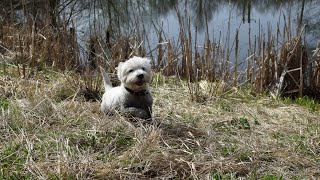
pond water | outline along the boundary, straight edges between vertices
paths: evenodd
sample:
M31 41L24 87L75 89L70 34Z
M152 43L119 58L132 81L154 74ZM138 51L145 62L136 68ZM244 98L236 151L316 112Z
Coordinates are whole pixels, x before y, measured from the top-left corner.
M96 34L102 40L106 40L106 31L110 32L112 38L116 41L120 37L131 37L138 33L143 35L143 44L146 49L147 56L157 57L155 49L159 42L159 33L161 33L163 38L162 42L166 42L170 39L175 45L179 45L179 39L180 25L178 17L178 11L184 22L184 28L187 29L188 20L190 17L190 28L192 36L192 44L196 43L200 48L203 46L207 31L211 41L213 40L230 45L231 58L234 57L234 44L236 32L239 31L239 61L244 60L248 57L249 37L250 36L252 47L254 37L259 35L268 34L269 30L272 34L276 34L278 29L282 34L285 24L289 27L289 20L291 23L291 30L293 35L297 34L296 29L303 8L302 24L306 26L305 40L307 49L313 50L320 39L320 0L196 0L98 0L36 0L29 3L31 12L38 12L34 17L41 18L40 9L45 9L55 3L59 13L57 16L60 22L67 21L70 27L75 27L79 44L84 53L83 58L85 62L86 56L89 37ZM22 8L16 11L21 20L19 21L24 21L22 13ZM11 5L3 2L5 7Z
M249 38L250 33L251 42L259 34L267 34L269 29L271 33L276 34L278 28L282 33L285 23L291 22L291 30L293 35L297 34L296 27L303 8L303 15L302 24L307 24L305 38L307 48L311 50L315 48L320 38L320 2L317 0L258 0L199 0L195 1L189 0L160 0L136 1L120 0L118 1L86 1L86 3L78 4L83 10L79 13L74 13L73 17L78 33L79 40L84 47L89 35L94 31L99 31L103 37L106 29L111 28L115 36L120 34L129 36L138 30L142 31L145 36L144 41L148 56L156 56L154 49L158 43L159 31L163 34L164 42L169 39L178 43L180 28L177 12L184 18L186 28L188 18L190 18L190 28L192 33L192 37L197 37L197 46L203 46L207 29L211 41L214 36L216 42L220 40L226 44L229 40L230 47L235 42L236 31L239 31L239 58L244 60L248 56ZM206 28L206 21L208 25Z

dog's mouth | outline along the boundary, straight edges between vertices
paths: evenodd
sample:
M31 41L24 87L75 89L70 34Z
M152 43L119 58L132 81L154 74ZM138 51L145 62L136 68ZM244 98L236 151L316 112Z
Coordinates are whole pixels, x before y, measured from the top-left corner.
M138 86L140 86L144 85L144 81L137 81L135 84Z

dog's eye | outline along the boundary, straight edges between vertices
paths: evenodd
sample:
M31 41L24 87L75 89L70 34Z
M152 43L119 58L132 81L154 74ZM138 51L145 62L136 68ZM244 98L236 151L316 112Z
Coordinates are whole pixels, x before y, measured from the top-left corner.
M145 68L144 67L140 68L144 71L145 71Z
M134 71L131 69L127 72L132 73Z

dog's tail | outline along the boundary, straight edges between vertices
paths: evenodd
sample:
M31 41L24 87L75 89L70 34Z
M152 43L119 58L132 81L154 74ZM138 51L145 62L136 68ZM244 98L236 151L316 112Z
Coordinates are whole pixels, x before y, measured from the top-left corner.
M103 78L104 85L105 91L112 88L113 87L111 82L103 67L100 66L100 70L102 74Z

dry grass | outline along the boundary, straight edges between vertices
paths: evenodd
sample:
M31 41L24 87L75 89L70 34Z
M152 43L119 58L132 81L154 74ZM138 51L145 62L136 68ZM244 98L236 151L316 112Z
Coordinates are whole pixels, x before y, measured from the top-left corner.
M0 120L0 177L6 179L43 179L150 179L234 179L238 178L255 179L276 179L281 177L285 179L318 179L320 175L319 167L320 143L319 106L313 110L290 103L273 100L266 97L252 97L246 90L232 89L228 92L215 90L210 94L203 90L206 86L199 87L198 92L204 97L202 101L191 101L188 95L189 91L188 85L181 81L156 75L152 87L155 101L154 106L154 119L151 123L135 122L130 122L119 115L107 117L99 113L99 102L86 102L69 80L75 77L49 72L27 80L21 79L7 70L10 75L4 75L0 70L0 105L1 111Z
M115 32L107 30L105 40L98 31L91 34L84 48L86 67L80 68L80 54L74 28L68 29L67 22L55 26L50 13L56 10L43 11L43 25L31 18L21 25L17 25L13 19L4 19L1 40L2 44L0 78L0 169L0 179L170 179L319 179L320 147L319 103L312 99L304 98L293 100L275 100L262 95L252 96L269 90L275 84L283 84L278 90L280 94L287 91L302 92L305 80L317 95L319 86L319 53L318 48L311 60L306 57L303 39L303 29L296 38L291 35L290 29L291 23L284 19L285 29L278 29L275 36L270 28L249 41L253 43L248 48L248 58L243 62L247 68L244 72L240 72L238 52L238 35L235 40L235 47L229 43L232 39L226 40L211 38L207 29L205 41L201 48L197 41L197 32L193 36L191 32L190 18L185 19L177 12L180 23L179 41L170 40L160 29L158 39L157 53L153 60L154 69L166 75L176 75L176 78L168 78L156 73L152 86L155 101L153 121L149 123L139 122L130 122L119 115L107 117L99 112L99 102L96 101L101 93L101 77L94 69L99 65L105 65L113 74L117 63L134 55L144 56L147 40L137 25L128 36L121 34L115 38ZM286 75L284 83L280 83L283 71ZM311 70L306 71L306 64L311 62ZM235 57L230 56L230 51L235 51ZM282 46L278 48L279 41L283 41ZM188 79L183 81L177 77Z

